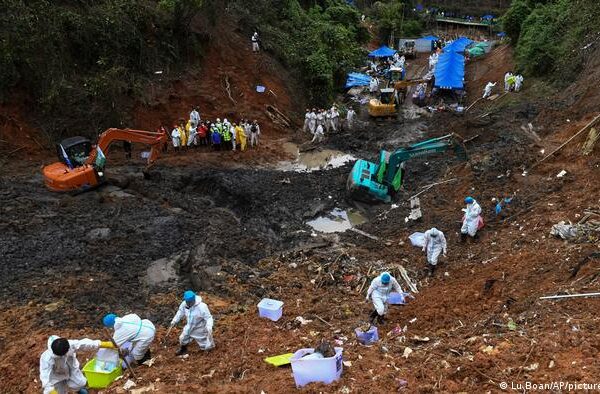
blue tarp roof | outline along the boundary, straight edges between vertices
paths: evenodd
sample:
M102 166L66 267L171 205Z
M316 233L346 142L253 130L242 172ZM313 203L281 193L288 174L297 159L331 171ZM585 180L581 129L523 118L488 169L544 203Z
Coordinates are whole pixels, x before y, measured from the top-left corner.
M489 15L486 15L482 16L482 19L489 20L491 20L495 18L493 15L487 14Z
M358 73L349 73L347 79L345 87L349 88L357 86L368 86L370 82L371 78L369 75Z
M368 57L389 57L393 56L396 52L396 50L394 50L386 46L383 46L369 53Z
M505 32L501 32L496 35L500 37L505 37L506 35L506 33Z
M444 47L444 52L458 52L463 53L467 46L475 42L465 37L459 37L459 38L451 42Z
M464 77L465 59L461 54L454 52L443 52L440 56L434 72L435 79L435 87L443 89L464 89L464 82L463 84Z
M426 36L419 38L425 40L434 41L438 40L438 37L431 35L427 36Z

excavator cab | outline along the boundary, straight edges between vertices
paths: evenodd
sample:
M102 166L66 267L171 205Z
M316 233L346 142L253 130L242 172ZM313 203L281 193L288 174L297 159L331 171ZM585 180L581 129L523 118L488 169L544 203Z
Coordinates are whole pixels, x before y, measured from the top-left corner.
M93 146L88 138L78 136L65 139L56 145L57 155L60 162L68 165L67 160L71 163L72 166L77 167L83 165L90 155Z

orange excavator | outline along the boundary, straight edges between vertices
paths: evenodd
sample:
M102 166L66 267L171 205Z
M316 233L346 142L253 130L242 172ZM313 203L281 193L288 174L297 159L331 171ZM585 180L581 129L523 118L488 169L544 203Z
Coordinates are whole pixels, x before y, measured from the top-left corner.
M64 140L56 146L59 161L44 167L43 172L45 185L51 190L61 192L85 191L101 185L104 181L104 167L106 160L105 153L112 142L119 141L140 142L151 146L151 150L148 159L148 167L158 158L162 146L168 138L164 133L139 130L109 128L101 134L95 147L86 137L72 137Z

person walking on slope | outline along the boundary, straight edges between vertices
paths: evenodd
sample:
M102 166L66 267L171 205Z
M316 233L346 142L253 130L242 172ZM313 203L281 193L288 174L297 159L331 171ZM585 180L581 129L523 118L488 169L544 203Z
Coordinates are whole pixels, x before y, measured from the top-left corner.
M371 312L370 318L372 323L374 324L376 319L380 323L384 323L384 317L387 312L388 308L387 298L392 290L402 294L402 290L396 279L387 272L383 272L381 275L372 280L367 292L366 300L368 303L371 298L375 310Z
M254 53L258 53L259 51L259 36L257 32L255 31L252 36L251 38L252 46L252 50Z
M492 83L493 82L488 82L485 87L484 90L483 99L490 97L492 90L496 85L496 82Z
M98 340L85 339L77 340L68 340L52 334L47 341L47 348L40 357L40 380L44 394L65 394L70 390L76 391L80 394L87 394L88 392L85 388L87 381L80 369L80 365L77 359L76 352L83 351L96 351L100 348L114 348L113 342L105 342Z
M466 212L465 213L461 230L461 240L463 243L466 239L467 235L473 238L477 238L477 232L482 221L481 215L481 207L474 198L469 196L465 198L466 208L462 210Z
M151 358L151 353L149 349L155 335L155 328L152 322L146 319L141 319L137 314L128 314L120 318L114 314L110 313L103 318L103 323L105 327L114 328L113 340L118 347L126 354L125 359L133 369L134 365L138 365ZM125 360L122 366L126 367Z
M184 300L180 305L176 314L171 321L170 327L175 327L185 315L186 323L179 338L180 347L176 353L179 356L187 353L187 348L188 344L195 340L201 349L206 351L211 349L215 346L212 333L213 327L213 319L207 305L202 302L202 298L190 290L184 292Z
M432 276L437 266L439 255L443 253L443 256L446 257L447 251L447 246L446 239L443 233L434 227L431 229L426 231L424 235L424 242L423 251L426 252L429 272L429 275Z

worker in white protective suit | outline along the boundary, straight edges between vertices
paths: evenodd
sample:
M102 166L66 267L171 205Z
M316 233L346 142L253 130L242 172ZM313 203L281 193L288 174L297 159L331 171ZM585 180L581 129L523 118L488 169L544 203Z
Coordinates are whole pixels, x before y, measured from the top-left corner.
M484 99L490 97L493 89L496 85L496 82L492 83L493 82L488 82L485 87L483 97Z
M303 132L310 130L310 118L311 120L310 110L306 108L305 119L303 128Z
M513 75L511 72L507 72L504 77L504 86L505 92L509 92L510 90L510 85L509 81Z
M352 107L350 107L347 112L346 117L346 123L348 130L352 130L353 128L354 121L356 116L356 113Z
M317 109L313 108L309 115L310 115L309 120L309 129L312 135L313 134L314 134L316 130L317 124L317 115L316 110Z
M193 108L192 106L192 111L190 113L189 119L191 123L192 127L196 128L199 124L201 119L200 120L200 115L198 111L196 106L194 106Z
M524 79L522 75L519 74L515 76L515 84L514 88L515 92L519 92L521 90L523 83Z
M137 314L128 314L122 317L119 317L112 313L106 315L103 319L104 326L114 329L113 339L116 344L125 355L125 358L131 367L142 363L151 358L151 353L149 348L155 336L155 327L152 322L146 319L141 319ZM127 367L127 363L123 362L123 367Z
M311 139L311 143L314 142L320 142L323 140L324 136L324 130L323 125L319 124L318 124L312 140Z
M366 299L367 303L371 297L371 299L375 310L371 312L370 319L374 325L376 318L380 324L384 322L384 317L387 312L388 306L387 300L390 293L393 290L402 294L402 290L396 279L387 272L383 272L381 275L372 280L370 287L368 289Z
M376 93L379 89L379 80L376 78L371 78L369 86L369 89L371 93Z
M339 119L340 115L335 105L330 109L331 119L331 129L335 132L337 132L340 128L340 124Z
M47 348L42 354L40 358L40 380L44 394L65 394L69 391L76 391L80 394L87 394L88 392L85 388L87 381L80 369L80 365L77 359L76 352L83 351L96 351L100 348L115 348L111 342L105 342L98 340L85 339L77 340L68 340L52 334L47 341Z
M424 242L423 251L426 252L429 271L429 275L433 275L438 262L439 255L443 253L443 256L446 257L447 251L447 246L446 239L443 233L434 227L431 229L426 231L424 235Z
M479 225L480 221L481 207L474 198L469 196L465 198L466 208L462 210L466 212L465 213L461 230L461 241L466 240L466 236L468 235L476 239Z
M173 327L178 324L181 319L185 316L186 320L186 324L179 338L180 347L176 353L179 356L187 353L187 348L188 344L195 340L202 350L209 350L215 347L212 333L213 325L213 319L207 305L202 302L202 298L189 289L184 294L184 300L180 305L178 310L171 322L170 326Z

